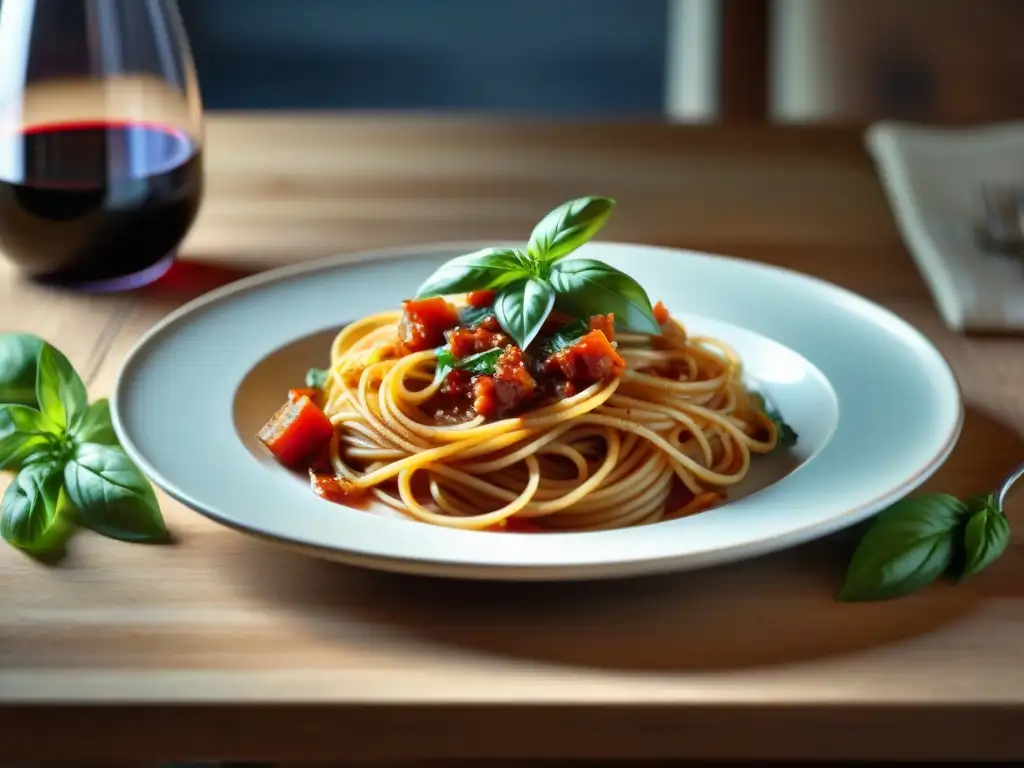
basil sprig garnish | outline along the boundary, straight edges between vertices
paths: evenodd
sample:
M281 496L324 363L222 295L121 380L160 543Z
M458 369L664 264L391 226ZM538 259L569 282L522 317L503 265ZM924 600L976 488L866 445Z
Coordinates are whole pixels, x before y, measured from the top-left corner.
M584 197L569 201L549 212L534 228L527 247L527 252L533 259L553 261L563 258L593 237L611 215L615 201L608 198L598 197Z
M525 249L490 248L455 258L442 265L420 286L416 298L424 298L483 290L496 290L494 312L501 327L524 349L536 338L553 307L581 319L597 314L614 313L617 326L627 330L654 334L661 333L650 300L642 287L630 276L604 263L590 259L564 259L592 238L606 222L615 204L614 200L602 197L583 197L565 203L548 213L535 227Z
M985 569L1003 554L1009 542L1010 526L992 494L975 496L963 501L947 494L935 493L899 501L880 513L860 540L849 565L845 581L837 596L839 601L858 601L879 600L903 596L927 586L943 575L960 581Z
M417 293L417 299L440 295L462 293L478 290L495 289L517 278L529 274L527 267L529 262L514 249L490 248L457 257L448 261L436 270L420 287Z
M530 277L513 282L497 295L494 307L499 324L516 340L520 347L526 348L537 334L554 306L555 298L555 291L551 284L538 277Z
M74 524L83 525L111 538L137 542L166 542L168 535L152 485L122 450L112 426L108 402L105 398L89 404L84 383L64 354L33 334L0 334L0 469L17 473L0 501L0 536L15 547L34 554L50 553L61 548ZM34 376L34 386L30 395L25 385Z

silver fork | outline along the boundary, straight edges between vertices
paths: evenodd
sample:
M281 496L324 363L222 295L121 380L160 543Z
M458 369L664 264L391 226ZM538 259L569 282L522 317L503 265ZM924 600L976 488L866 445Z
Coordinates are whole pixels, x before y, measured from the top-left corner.
M1000 183L988 183L981 186L981 197L983 216L983 226L980 236L986 248L995 252L1004 253L1024 254L1024 184Z
M1013 485L1024 475L1024 464L1021 464L1008 474L994 491L993 495L995 496L997 508L1003 511L1005 499Z

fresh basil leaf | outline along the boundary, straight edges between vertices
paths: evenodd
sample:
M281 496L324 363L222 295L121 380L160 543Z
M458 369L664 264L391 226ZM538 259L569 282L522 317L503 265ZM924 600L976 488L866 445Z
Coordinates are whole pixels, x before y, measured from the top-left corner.
M588 259L572 259L558 262L552 266L549 281L557 293L558 306L575 317L588 319L591 315L614 313L616 326L633 331L655 334L661 333L661 328L654 317L652 305L644 289L630 276L599 261Z
M590 331L589 323L581 320L577 320L568 324L560 329L548 339L543 348L543 353L546 358L571 346Z
M466 307L460 313L460 326L468 328L472 328L480 324L488 317L495 316L495 311L493 307Z
M490 349L461 358L456 358L449 349L443 348L438 353L436 372L435 377L442 380L454 369L464 370L475 375L484 374L493 374L498 359L503 352L501 348Z
M778 410L768 406L762 394L755 392L750 393L752 399L758 407L770 420L774 422L778 434L776 447L791 447L796 445L798 441L798 434L789 424L785 422Z
M495 303L495 312L500 325L517 343L521 348L526 349L539 332L553 307L555 299L555 291L549 283L538 278L530 278L509 284L499 294Z
M59 449L59 429L51 420L38 410L24 405L0 405L0 471L18 470L26 465L51 458Z
M419 288L416 295L416 299L496 288L528 273L514 249L490 248L454 258L441 265Z
M40 536L32 547L23 547L22 550L36 559L49 563L57 563L66 553L66 546L75 531L74 519L74 510L67 497L65 490L61 487L57 505L57 516L49 528Z
M88 401L85 385L66 357L58 350L45 342L40 351L37 366L36 395L40 410L62 429L73 431L87 409Z
M305 383L307 387L323 390L326 385L330 372L326 369L311 368L306 372Z
M435 381L443 381L450 371L454 369L459 360L445 347L436 350L437 357L435 371Z
M971 513L964 530L964 543L965 565L960 578L965 579L984 570L1002 555L1009 543L1010 527L1007 518L997 507L994 499L990 496L968 499L967 506Z
M109 402L107 398L103 398L91 404L86 410L77 427L73 431L73 436L79 443L90 443L108 445L120 445L113 427L110 414Z
M458 360L454 367L458 369L466 371L473 374L494 374L496 363L503 351L501 348L494 348L477 353Z
M15 477L6 491L0 504L0 536L15 547L29 551L38 551L46 548L48 537L58 520L58 505L63 479L62 467L58 462L34 464L23 468Z
M435 372L435 381L443 381L451 371L455 368L458 363L458 358L455 357L447 347L441 347L436 350L437 358Z
M20 333L1 333L0 338L0 404L19 404L37 407L36 390L36 374L39 352L44 343L42 339L34 334Z
M528 244L528 252L535 260L553 262L566 256L592 238L608 219L615 205L615 200L602 197L582 197L562 204L550 212L535 226Z
M881 600L908 594L924 587L948 569L954 558L955 539L967 513L966 505L954 497L944 494L933 494L900 501L882 511L862 538L851 560L844 584L836 598L841 601Z
M64 471L64 483L71 503L77 508L81 521L88 527L110 538L135 542L155 542L167 540L167 532L152 485L122 450L112 446L85 444L78 447L74 456L67 464Z

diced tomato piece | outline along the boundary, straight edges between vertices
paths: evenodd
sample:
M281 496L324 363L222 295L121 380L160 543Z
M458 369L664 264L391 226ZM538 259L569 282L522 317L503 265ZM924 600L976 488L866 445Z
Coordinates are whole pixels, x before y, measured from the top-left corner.
M452 354L457 358L462 358L486 350L508 346L513 342L506 334L481 328L472 329L460 328L448 334L448 343Z
M661 301L658 301L653 308L654 319L657 321L659 325L663 325L668 322L670 318L670 314L668 310Z
M466 300L470 307L478 308L489 307L493 305L496 294L495 290L481 290L468 293Z
M457 309L449 302L441 297L432 297L427 299L408 301L404 302L404 311L398 327L398 338L410 352L422 351L444 344L444 332L459 326L460 319Z
M290 467L298 467L313 459L330 441L334 433L334 426L323 412L309 397L303 396L296 400L285 403L260 431L258 437L277 459L280 463Z
M476 376L473 381L474 408L481 416L502 416L513 411L533 396L537 389L537 382L526 367L522 351L518 346L510 345L502 352L495 365L495 372L493 376Z
M288 396L289 402L295 402L304 396L315 402L319 396L320 391L314 388L293 388L289 390Z
M509 397L502 399L518 403L530 397L536 389L537 383L527 368L522 349L514 345L506 348L501 354L496 362L494 376L499 389L499 397L503 388L509 393Z
M473 388L473 406L477 414L487 417L491 416L497 411L497 401L495 393L495 382L493 376L483 375L474 377L472 382Z
M600 330L610 342L615 340L615 332L614 313L610 313L603 315L595 315L590 317L589 322L589 327L591 331Z
M620 375L625 369L625 362L601 330L594 330L586 334L569 347L548 357L544 367L547 372L560 371L568 380L593 382Z

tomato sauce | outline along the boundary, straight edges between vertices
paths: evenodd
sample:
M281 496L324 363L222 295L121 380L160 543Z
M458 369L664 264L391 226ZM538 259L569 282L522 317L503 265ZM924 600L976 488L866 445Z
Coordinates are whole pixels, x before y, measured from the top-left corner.
M512 338L501 332L496 332L480 327L470 329L460 327L448 334L448 341L449 349L455 357L461 358L491 349L500 348L513 344Z
M345 479L336 477L333 473L321 473L310 469L309 474L311 487L316 495L328 501L349 506L364 507L368 504L371 494L365 489L356 487L352 482Z

